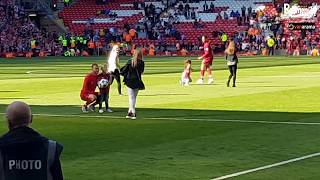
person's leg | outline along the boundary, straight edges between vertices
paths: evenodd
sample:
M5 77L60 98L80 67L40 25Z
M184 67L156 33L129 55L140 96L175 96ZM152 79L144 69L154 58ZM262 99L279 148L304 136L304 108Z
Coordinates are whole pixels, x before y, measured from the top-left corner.
M128 94L129 106L127 118L131 118L132 117L133 105L134 94L134 90L128 87L127 90Z
M134 115L136 112L135 108L136 104L136 100L138 92L138 89L132 89L131 103L130 108L131 106L131 111Z
M87 105L86 103L85 104L81 106L81 108L82 112L87 113L88 112ZM88 97L86 95L82 94L80 94L81 101L82 100L86 102L87 102L88 101Z
M206 69L208 74L208 84L212 84L214 80L213 81L212 72L212 66L210 65L208 65Z
M136 119L136 107L135 109L136 105L137 97L139 90L140 89L135 89L134 88L133 93L132 104L133 102L132 107L132 119Z
M97 101L97 96L93 94L83 94L82 96L81 94L81 99L86 102L82 107L82 111L85 112L87 112L88 108L88 107L92 110L93 110L92 107L97 102L96 99Z
M99 104L99 111L102 110L102 105L104 97L104 94L101 94L101 95L97 97L97 101Z
M95 105L99 104L101 96L100 98L100 94L98 94L98 92L93 93L95 94L90 94L89 97L90 101L88 102L87 103L88 108L92 111L95 111Z
M197 84L203 84L204 82L205 67L205 64L203 63L201 64L200 73L200 78L197 82Z
M228 78L227 85L228 88L230 85L230 81L233 75L232 66L228 66L228 67L230 74Z
M106 93L104 99L106 111L107 110L109 109L108 99L109 101L109 95L107 94Z
M117 86L119 95L122 95L121 88L121 82L120 73L117 69L113 74L114 80L115 78L117 82Z
M233 77L233 87L236 87L235 83L236 83L237 69L237 64L236 64L232 67Z
M109 93L107 93L105 97L105 101L106 111L110 113L113 112L109 107Z

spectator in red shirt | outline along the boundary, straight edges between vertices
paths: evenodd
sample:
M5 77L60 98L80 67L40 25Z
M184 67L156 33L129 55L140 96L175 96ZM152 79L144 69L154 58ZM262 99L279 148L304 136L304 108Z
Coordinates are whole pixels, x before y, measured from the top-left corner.
M92 110L95 110L92 108L94 108L93 104L96 102L98 94L98 92L95 92L95 91L97 84L99 70L99 66L96 64L91 64L92 72L86 75L84 79L83 86L80 95L81 99L87 103L82 106L82 111L84 112L88 112L88 108Z
M201 60L202 59L200 75L200 79L197 82L197 84L203 84L204 82L204 75L206 70L208 73L208 84L212 84L213 83L212 72L211 68L213 60L213 52L209 42L206 36L202 36L202 42L204 43L203 50L204 50L204 54L197 59Z

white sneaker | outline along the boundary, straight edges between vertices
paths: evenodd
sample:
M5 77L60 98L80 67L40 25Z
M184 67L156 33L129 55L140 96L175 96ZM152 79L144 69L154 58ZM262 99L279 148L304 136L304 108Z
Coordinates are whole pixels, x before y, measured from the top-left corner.
M203 84L204 82L204 80L203 79L199 79L199 81L198 79L196 83L199 84Z
M126 117L126 119L131 119L132 118L132 114L133 113L129 112Z
M114 112L112 110L108 108L106 111L109 113L110 113Z
M87 106L85 105L83 105L81 109L83 113L88 113Z
M103 109L99 109L99 112L100 114L104 112Z
M208 80L208 84L213 84L214 82L213 78L209 78Z

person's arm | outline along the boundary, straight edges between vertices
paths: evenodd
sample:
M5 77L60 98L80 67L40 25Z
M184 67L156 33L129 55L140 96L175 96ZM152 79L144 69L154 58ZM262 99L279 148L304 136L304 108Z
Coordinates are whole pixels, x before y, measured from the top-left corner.
M112 74L109 74L109 80L108 78L109 82L109 86L112 85L112 84L114 80L114 78Z
M121 68L120 69L120 74L123 76L125 76L127 73L129 69L129 66L131 66L131 61L128 61L126 65Z
M55 160L52 165L50 169L50 170L53 180L63 180L63 174L61 166L60 157L60 155L63 149L63 147L58 145L56 149Z
M186 73L190 73L191 71L191 65L189 63L186 68Z
M204 49L204 54L200 57L197 59L202 59L206 58L210 55L209 52L209 47L205 46Z
M145 65L143 61L142 70L141 72L143 75L144 71Z
M119 61L119 56L118 54L116 61L116 66L119 70L121 66L120 65L120 61L119 63L120 59Z
M82 89L83 91L87 91L88 89L88 82L89 82L88 78L89 80L88 76L85 76L85 77L83 81L83 88Z

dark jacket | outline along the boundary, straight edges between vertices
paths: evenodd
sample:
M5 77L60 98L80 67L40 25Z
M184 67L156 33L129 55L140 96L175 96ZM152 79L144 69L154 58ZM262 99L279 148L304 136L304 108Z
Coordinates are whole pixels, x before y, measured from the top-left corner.
M125 77L124 78L123 81L126 86L132 89L145 89L144 84L142 80L141 75L144 71L144 61L140 61L139 59L136 67L132 67L131 62L131 60L129 60L125 66L121 68L121 75Z
M0 149L2 156L3 162L4 160L3 167L4 169L8 169L7 161L10 161L6 158L14 156L18 160L34 160L35 157L42 157L47 158L48 154L49 145L48 144L49 140L45 137L44 137L34 130L28 127L22 127L16 128L11 130L0 138ZM42 163L45 170L42 174L47 175L48 170L50 172L53 180L63 180L63 176L61 168L61 165L59 157L64 147L56 142L56 147L54 157L51 165L48 169L45 162ZM29 175L23 175L19 174L14 176L22 177L27 176L24 179L30 178ZM10 172L5 172L5 178L9 173Z

